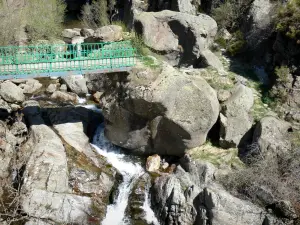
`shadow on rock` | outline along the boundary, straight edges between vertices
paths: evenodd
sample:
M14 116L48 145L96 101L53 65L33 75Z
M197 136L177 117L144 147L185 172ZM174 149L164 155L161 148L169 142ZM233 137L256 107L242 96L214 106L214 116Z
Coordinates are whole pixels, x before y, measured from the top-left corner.
M82 107L69 107L47 108L41 108L37 103L36 105L28 106L23 109L23 111L27 125L29 126L36 125L40 125L44 124L49 126L53 126L63 124L73 123L77 123L81 122L83 126L84 133L91 139L93 135L99 124L103 123L103 117L101 113Z

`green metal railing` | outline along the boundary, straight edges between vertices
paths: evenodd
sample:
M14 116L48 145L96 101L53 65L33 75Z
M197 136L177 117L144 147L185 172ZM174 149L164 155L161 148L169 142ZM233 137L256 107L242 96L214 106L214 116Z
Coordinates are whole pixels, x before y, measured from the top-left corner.
M0 78L13 76L14 77L25 77L30 74L34 74L37 76L49 75L50 76L56 73L59 75L66 74L71 74L72 72L95 71L102 71L116 70L124 68L128 68L134 66L137 57L135 47L134 49L129 41L125 41L121 42L99 43L68 44L58 45L15 46L0 47Z

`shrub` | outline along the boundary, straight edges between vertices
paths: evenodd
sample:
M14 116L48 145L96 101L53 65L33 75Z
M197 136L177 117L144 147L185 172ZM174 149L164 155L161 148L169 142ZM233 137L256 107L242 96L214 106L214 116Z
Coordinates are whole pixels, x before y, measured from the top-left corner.
M286 66L279 66L281 67L276 67L275 69L275 73L277 77L276 82L282 84L286 84L288 81L288 77L290 73L290 71L288 67Z
M226 0L224 3L219 5L219 7L213 9L212 12L212 16L216 21L219 27L228 29L231 31L237 29L242 21L243 18L245 14L250 6L252 2L252 0Z
M17 31L20 30L21 26L22 18L22 13L20 9L13 7L7 7L4 2L0 2L0 31L1 29L0 36L0 44L1 46L10 45L14 45L17 34Z
M134 48L136 48L138 54L142 56L145 56L149 54L150 52L150 51L146 46L143 40L142 36L141 36L134 32L132 32L131 35L131 42Z
M117 20L118 21L113 21L112 23L113 25L117 25L122 27L123 32L128 32L128 29L126 25L123 21Z
M218 8L213 9L212 14L212 16L216 21L219 27L224 28L229 28L233 27L236 20L237 15L235 14L233 9L234 7L234 6L230 1L226 1L223 5L222 3Z
M99 1L93 0L91 4L87 3L88 4L84 5L82 12L82 18L81 18L83 25L90 28L95 29L102 26L109 24L109 20L107 12L108 9L106 0L97 0ZM111 9L111 4L110 7Z
M257 160L249 166L238 171L225 176L221 180L225 187L234 194L240 197L248 198L254 202L264 206L268 206L272 205L272 200L270 201L266 198L268 192L274 196L274 200L289 200L293 203L300 201L300 194L299 190L300 186L299 180L300 164L299 156L300 152L299 150L295 150L288 153L280 154L280 158L274 157L275 158L269 157L261 160Z
M227 41L222 37L217 37L215 40L216 43L221 47L225 49L227 48Z
M240 31L238 31L233 34L233 38L231 39L227 45L227 52L232 56L236 55L236 54L240 53L246 42L245 42L243 33Z
M286 36L292 39L300 40L300 1L298 0L292 0L285 4L280 7L279 8L277 17L278 21L276 27L278 31L285 33Z
M26 7L26 22L27 24L26 29L28 33L30 40L47 39L51 39L55 38L60 37L62 29L63 29L62 24L64 20L64 16L66 8L66 6L63 0L49 0L45 1L41 4L41 0L28 0Z
M276 85L271 89L270 96L274 98L280 103L284 103L287 101L288 97L289 90L288 86L289 82L289 77L290 71L288 67L286 66L282 66L280 67L276 67L275 69L276 81Z

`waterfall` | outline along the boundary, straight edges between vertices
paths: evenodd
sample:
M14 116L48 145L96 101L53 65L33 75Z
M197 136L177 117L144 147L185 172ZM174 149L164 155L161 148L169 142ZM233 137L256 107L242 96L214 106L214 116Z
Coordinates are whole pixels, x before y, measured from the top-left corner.
M123 175L123 180L119 187L119 192L115 203L108 206L106 216L101 225L129 225L126 219L125 212L128 202L129 195L132 188L136 180L145 172L141 165L135 157L126 155L121 153L119 148L113 145L105 138L104 133L104 126L100 125L97 130L94 136L92 144L98 152L100 154L106 157L109 163L110 163ZM146 200L143 207L146 213L145 219L147 223L155 225L159 225L150 206L149 198L148 197L148 193L146 193Z

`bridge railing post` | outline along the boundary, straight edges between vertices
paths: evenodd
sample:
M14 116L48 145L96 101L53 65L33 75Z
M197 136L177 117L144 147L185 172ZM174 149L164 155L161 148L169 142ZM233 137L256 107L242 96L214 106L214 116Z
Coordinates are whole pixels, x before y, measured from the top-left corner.
M112 70L113 69L112 58L112 50L109 50L110 66L109 68Z

